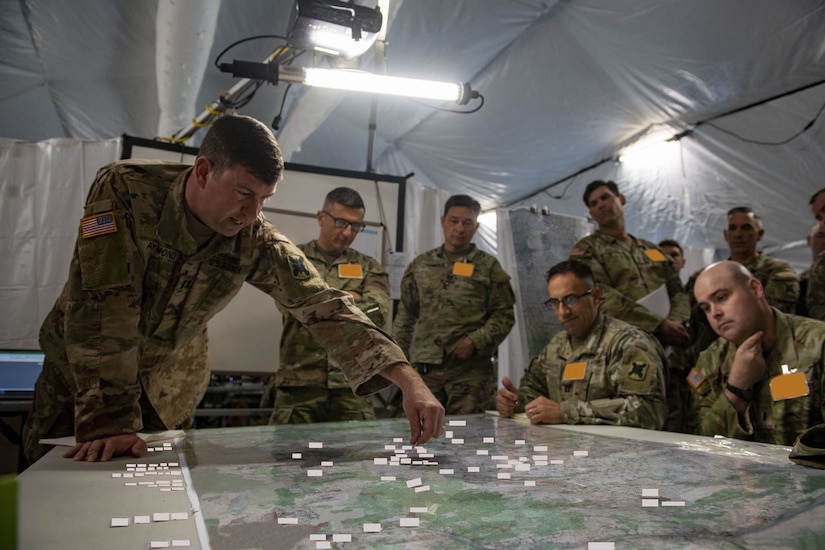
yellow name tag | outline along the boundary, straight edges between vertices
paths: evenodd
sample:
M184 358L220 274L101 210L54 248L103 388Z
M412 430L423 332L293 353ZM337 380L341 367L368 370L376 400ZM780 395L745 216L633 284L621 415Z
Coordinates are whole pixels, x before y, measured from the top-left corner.
M566 363L563 373L563 381L567 381L582 380L585 378L586 366L585 362Z
M665 255L657 249L647 249L645 252L646 256L652 261L657 262L665 261L666 259Z
M455 262L453 269L453 274L457 276L467 277L471 277L473 273L474 269L474 265L469 263L463 262Z
M339 264L338 268L338 272L339 278L349 278L362 279L363 277L362 268L360 264Z
M778 375L771 379L770 384L770 390L774 401L797 398L809 395L809 388L805 374L801 372Z

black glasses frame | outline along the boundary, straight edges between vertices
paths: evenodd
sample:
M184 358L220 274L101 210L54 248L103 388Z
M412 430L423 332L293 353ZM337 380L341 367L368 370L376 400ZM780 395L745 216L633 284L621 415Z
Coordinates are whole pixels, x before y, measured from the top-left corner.
M591 289L582 294L571 294L564 297L560 300L553 298L548 299L544 303L545 306L553 311L557 310L562 303L566 308L571 308L576 306L581 298L592 294L593 289Z
M334 217L330 213L325 210L322 210L323 213L330 217L333 221L334 226L339 229L344 229L349 225L354 233L360 233L367 225L361 222L350 221L343 218Z

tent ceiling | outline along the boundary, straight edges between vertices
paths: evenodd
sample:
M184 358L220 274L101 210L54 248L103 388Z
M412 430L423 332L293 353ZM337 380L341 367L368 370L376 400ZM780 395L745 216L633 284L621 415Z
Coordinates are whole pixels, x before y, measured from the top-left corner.
M478 196L486 208L533 202L548 203L552 210L584 216L580 186L597 176L616 177L628 191L629 205L639 205L630 227L652 238L674 235L697 247L709 241L722 246L720 212L743 201L764 211L768 233L765 243L776 245L803 237L808 226L807 197L825 184L825 121L819 120L802 136L785 147L754 146L702 125L683 141L681 182L674 188L672 174L637 174L600 161L614 157L623 144L653 124L670 123L681 130L752 103L825 81L825 5L819 0L670 1L652 0L394 0L385 56L388 74L472 83L485 97L485 106L475 114L459 115L404 98L378 98L373 151L369 151L370 96L294 87L288 92L278 135L288 161L351 170L373 169L394 174L413 172L423 184ZM0 18L0 137L35 141L58 137L100 139L124 134L153 138L171 122L190 119L237 81L212 64L217 54L234 41L255 35L284 35L292 0L246 0L239 2L184 0L135 1L131 0L22 0L5 3ZM776 142L801 130L825 102L825 86L815 86L786 98L715 121L718 125L751 139ZM285 87L265 85L241 111L269 123L279 111ZM271 38L245 43L231 50L224 59L264 60L280 42ZM187 105L188 112L164 113L160 105ZM368 69L380 64L370 53L361 62ZM564 179L593 164L596 168L571 181ZM201 133L188 143L197 147Z

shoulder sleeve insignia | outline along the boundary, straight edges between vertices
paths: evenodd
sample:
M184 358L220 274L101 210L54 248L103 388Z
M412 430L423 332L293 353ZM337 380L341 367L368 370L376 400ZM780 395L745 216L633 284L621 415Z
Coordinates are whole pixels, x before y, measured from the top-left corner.
M87 239L92 237L117 232L117 228L113 212L108 212L91 216L81 219L81 234L83 239Z
M308 279L311 275L306 266L304 257L296 255L290 255L288 258L292 277L298 280L303 280Z
M692 388L696 389L705 381L705 377L699 372L694 368L690 372L686 378L686 380Z
M647 373L649 369L649 365L645 363L633 361L630 370L628 374L628 378L635 381L641 381L645 380Z

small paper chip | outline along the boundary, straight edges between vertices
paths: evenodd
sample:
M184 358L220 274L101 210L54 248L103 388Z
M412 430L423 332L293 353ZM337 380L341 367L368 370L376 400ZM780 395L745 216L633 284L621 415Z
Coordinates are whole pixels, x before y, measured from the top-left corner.
M134 516L134 524L149 524L150 522L150 516L144 515L140 515L138 516Z
M428 485L422 485L414 488L415 492L425 492L430 490L430 486Z
M536 481L534 480L525 480L524 482L524 486L529 487L535 487L536 485Z
M659 490L655 488L643 488L642 491L641 496L644 497L654 497L658 498L659 494Z
M283 517L279 517L277 521L278 524L298 524L298 518Z
M111 518L111 527L125 527L129 526L129 518Z
M394 481L396 480L396 476L381 476L381 481Z
M374 464L377 465L387 465L388 463L388 458L377 457L375 458L374 459Z
M477 449L476 452L477 455L489 455L489 451L486 449Z
M449 422L449 426L466 426L466 420L450 420Z
M615 542L588 542L588 550L615 550Z
M659 505L659 501L657 498L649 499L646 498L642 499L642 507L658 507Z
M443 468L444 469L439 469L439 473L443 475L450 475L454 474L454 470L453 469L449 469Z
M323 448L323 442L309 442L308 446L309 446L310 449L318 449Z
M418 517L410 518L405 518L401 517L399 522L401 527L416 527L420 526L420 520Z
M470 473L475 473L480 472L480 467L478 466L469 466L467 470Z
M492 437L483 437L483 443L494 443L494 438Z
M333 465L333 461L322 461L320 465L323 467L332 467Z
M335 542L351 542L352 540L352 535L350 534L333 534L332 537L332 541Z
M416 487L422 485L422 481L421 478L416 478L414 479L408 480L406 483L407 487L410 488Z
M425 507L410 507L409 511L411 512L409 513L427 513L429 508Z
M500 472L497 474L497 478L506 480L511 479L511 474L508 472Z
M516 445L523 445L527 442L526 441L522 439L518 439L514 441L515 446Z
M298 452L294 452L293 454L292 452L292 459L301 459L302 457L302 453Z
M158 512L153 514L152 518L154 522L169 521L170 519L170 514L168 513L162 513Z
M662 507L684 507L685 505L685 501L662 501L661 504Z
M363 526L363 532L381 532L382 528L380 523L364 523Z
M534 446L534 451L539 452L547 452L548 450L548 446L544 445L538 445Z
M330 549L332 548L331 543L330 541L317 541L315 546L316 550L323 550Z
M327 539L327 535L322 533L316 533L314 534L310 534L309 537L310 541L324 541Z
M190 541L189 539L176 539L172 540L172 547L182 547L187 548L191 546Z
M580 457L587 457L589 453L587 450L577 450L573 452L573 456Z
M150 548L169 548L170 546L170 541L151 541L150 544Z
M315 469L311 469L307 470L307 476L310 477L322 477L323 475L323 470Z

